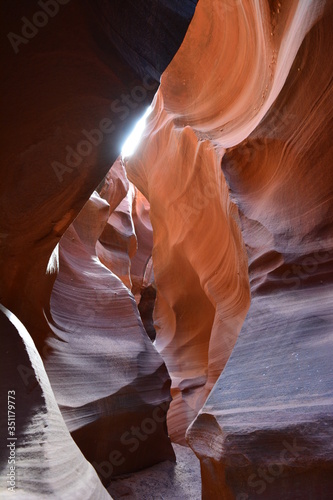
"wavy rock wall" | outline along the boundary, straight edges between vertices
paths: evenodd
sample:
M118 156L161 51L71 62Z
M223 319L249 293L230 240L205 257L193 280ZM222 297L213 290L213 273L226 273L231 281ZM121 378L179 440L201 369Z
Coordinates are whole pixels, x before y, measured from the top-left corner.
M139 292L143 286L147 286L154 281L154 279L151 259L153 244L153 231L150 219L150 206L147 200L140 191L136 189L135 193L135 197L133 205L133 222L137 239L137 251L131 260L131 268L132 290L138 301L140 298Z
M331 42L332 9L328 9L306 37L296 57L287 80L278 98L263 120L246 141L222 157L222 167L241 214L242 233L248 250L252 301L242 332L226 368L198 417L187 433L188 441L202 461L203 497L249 499L307 498L330 499L332 488L332 414L333 406L332 387L333 377L329 353L332 345L332 202L333 184L331 167L332 159L329 132L332 115L332 65L327 56L326 48ZM213 439L217 446L210 450L207 444Z
M80 2L58 3L57 13L47 19L47 25L18 42L7 30L22 34L22 16L35 20L35 6L14 2L3 7L2 31L8 44L2 44L1 57L7 72L2 85L4 126L3 132L0 236L1 301L23 321L41 354L63 417L56 412L56 419L73 462L85 473L87 491L104 499L104 488L62 427L64 418L73 436L106 483L118 471L127 472L173 455L165 426L170 381L161 354L170 374L173 400L168 415L169 432L174 440L185 445L185 437L201 461L204 498L246 499L314 498L329 500L332 489L332 373L329 355L331 342L332 196L330 130L332 115L331 62L326 48L331 46L332 1L200 0L180 49L163 74L142 144L134 157L124 160L129 178L149 201L150 209L141 194L126 181L120 159L107 174L118 155L122 141L157 89L156 81L177 50L193 13L195 2L184 2L175 9L170 2ZM33 465L26 464L27 491L72 494L65 484L42 479ZM61 458L54 460L50 450L45 467L58 477L63 475ZM107 173L105 180L72 225L74 219ZM147 332L155 344L155 348L147 337L137 310L137 303ZM45 403L39 399L37 406L44 415ZM27 397L27 408L36 403Z
M0 300L27 328L43 360L66 421L87 457L98 464L105 461L106 481L110 478L115 467L138 469L162 458L174 457L166 432L165 415L169 398L169 378L162 360L146 336L133 299L118 277L101 264L92 246L106 224L107 204L95 197L88 205L88 215L95 226L91 234L82 227L71 228L60 246L60 260L64 264L50 304L51 293L59 267L59 241L117 158L123 142L136 121L150 103L158 85L159 77L180 45L194 11L196 2L184 1L180 9L171 9L168 0L141 2L81 2L77 0L25 3L15 1L1 6L1 62L7 73L1 83L2 125L0 223ZM130 200L113 215L110 227L117 234L118 219L129 217ZM117 273L125 280L129 280L128 259L123 256L117 261L113 259ZM123 436L125 426L127 442L123 457L113 440ZM39 484L39 471L32 465L27 464L32 483ZM106 304L96 308L93 303L101 290ZM121 245L127 238L133 246L133 236L118 231ZM144 14L134 30L138 17L145 9L151 10L149 18ZM128 324L116 323L118 315L125 314ZM131 428L137 428L140 422L139 436L131 437ZM128 404L132 408L123 419L119 417ZM103 309L108 323L95 314ZM91 278L99 275L95 292ZM87 266L89 273L78 267L77 261ZM111 329L115 332L114 341L107 339ZM89 471L91 489L96 476ZM118 414L119 428L110 415ZM150 444L155 434L156 454ZM135 451L138 444L142 458L138 458ZM109 442L103 440L112 428ZM110 310L106 312L108 301L112 298ZM82 471L86 470L86 462L82 459ZM142 421L147 431L141 434ZM121 34L119 38L119 19L121 19ZM72 250L65 248L71 241ZM63 291L58 289L62 279ZM83 333L89 337L83 342ZM153 417L149 414L157 408Z
M118 192L121 193L125 189L125 195L121 201L114 208L110 206L110 215L104 228L96 244L96 249L99 260L109 269L120 278L128 289L132 288L130 272L131 266L131 259L137 251L137 241L132 216L132 208L135 191L133 186L129 185L124 168L118 159L109 172L107 178L110 177L111 185L105 195L107 200L111 197L111 203ZM116 183L118 179L123 185L119 188Z
M93 467L87 462L79 449L72 439L62 417L40 356L29 334L20 321L4 307L0 305L1 345L6 353L1 366L1 385L4 398L1 403L1 442L6 444L1 447L2 464L9 459L12 468L10 474L8 467L1 467L0 479L1 483L1 499L17 498L23 500L27 499L58 498L67 499L83 497L89 500L108 500L110 496L102 485ZM10 404L11 417L9 429L7 421L7 399ZM7 487L14 489L8 491Z
M153 341L156 334L152 318L156 295L152 260L153 232L149 216L150 206L147 200L127 178L123 162L120 157L113 165L100 188L100 195L110 203L110 215L106 225L96 244L96 251L99 259L105 266L117 275L134 295L146 331Z
M174 454L166 431L166 413L170 400L170 379L162 359L153 346L144 329L133 296L120 279L99 261L95 249L98 239L110 225L114 213L117 219L121 209L109 215L109 204L95 192L72 224L68 229L59 244L59 272L52 291L50 324L53 333L47 341L48 351L46 366L55 395L65 421L74 439L87 458L91 461L106 484L113 476L148 466L164 459L174 459ZM125 240L122 253L126 253L127 245ZM126 196L117 206L122 208ZM120 241L113 237L113 242Z
M150 219L150 207L149 203L139 190L135 189L135 195L132 214L135 231L137 238L137 251L131 260L132 291L138 304L138 309L146 331L151 340L154 341L156 337L156 333L153 316L155 306L156 294L156 287L154 275L152 255L153 243L153 231Z
M169 414L169 427L172 437L177 441L202 402L198 393L203 396L210 359L219 360L213 373L216 378L227 360L221 354L223 343L231 335L234 343L247 309L247 271L239 263L247 261L242 252L242 240L247 251L251 292L251 307L232 356L208 399L186 434L187 440L202 462L203 498L249 499L256 498L330 498L332 458L331 442L332 374L329 360L332 326L331 304L332 246L332 189L330 133L332 114L331 63L326 49L331 45L332 2L216 2L201 0L182 46L164 74L148 123L145 142L126 163L129 178L147 197L151 205L150 215L154 231L154 269L157 291L155 318L157 333L156 345L165 359L171 375L173 400ZM207 328L205 337L218 339L207 357L207 344L198 343L198 326ZM216 222L211 178L225 204ZM238 240L236 229L232 231L233 214L242 229ZM197 273L201 289L189 278ZM220 317L220 329L212 322ZM228 224L223 228L222 212ZM193 296L200 295L200 306ZM210 218L204 213L208 205ZM220 280L220 288L213 285Z
M186 429L201 407L222 370L230 354L246 314L249 303L247 260L237 221L238 217L237 208L229 200L228 189L220 168L219 157L208 141L199 141L190 126L182 129L175 126L174 121L162 107L162 98L159 94L145 132L147 139L133 157L125 160L126 168L130 179L147 198L150 204L150 215L154 237L153 257L154 275L157 291L154 313L154 324L156 331L156 346L166 363L172 379L172 402L168 417L168 429L173 440L183 443ZM164 154L159 153L165 147Z
M21 34L21 18L34 19L36 6L14 2L4 8L2 31L7 43L3 43L1 55L7 76L2 86L4 126L2 132L5 146L2 151L3 174L1 204L1 274L1 295L3 303L16 313L31 332L39 350L43 350L43 339L48 328L41 310L47 307L55 275L46 272L50 255L64 232L78 213L117 157L123 140L137 118L149 103L157 84L146 71L144 81L121 59L115 46L108 40L98 38L99 26L88 7L75 0L59 8L58 14L25 43L19 44L16 55L7 37L8 31Z

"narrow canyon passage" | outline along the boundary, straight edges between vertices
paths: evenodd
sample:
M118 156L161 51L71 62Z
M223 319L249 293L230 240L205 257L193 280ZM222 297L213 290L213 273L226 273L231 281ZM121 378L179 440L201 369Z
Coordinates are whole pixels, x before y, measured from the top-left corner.
M14 490L17 498L171 500L257 500L332 500L333 376L332 363L333 291L332 60L329 50L332 45L333 2L329 0L207 0L176 2L169 0L129 1L43 0L26 5L16 1L3 7L1 56L6 73L1 85L4 115L3 132L0 237L2 381L0 497L9 499ZM138 141L125 139L143 114L145 123Z

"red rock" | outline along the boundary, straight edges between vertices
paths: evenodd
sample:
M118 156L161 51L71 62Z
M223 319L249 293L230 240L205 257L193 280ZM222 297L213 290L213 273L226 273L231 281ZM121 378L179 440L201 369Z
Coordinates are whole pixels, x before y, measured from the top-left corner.
M96 244L96 250L98 257L103 264L121 279L127 288L131 289L132 286L130 274L130 268L131 258L135 254L137 247L137 239L135 234L132 216L132 207L134 195L134 186L129 184L124 168L119 160L115 162L109 174L113 175L115 171L123 180L124 185L126 185L126 193L124 197L116 207L111 211L105 227ZM112 185L112 191L119 192L114 183Z
M153 272L153 268L151 259L153 244L153 231L149 215L150 209L149 203L140 191L136 189L135 192L135 198L133 204L133 222L137 238L138 246L137 251L131 260L131 268L132 290L138 303L140 300L140 288L149 286L154 281Z
M306 6L301 2L260 4L240 2L235 4L200 1L181 48L165 72L150 116L144 142L134 156L125 161L129 178L150 201L150 215L154 232L154 271L157 288L157 301L154 315L157 332L156 344L165 359L171 375L173 401L169 415L169 429L174 440L180 440L188 422L192 419L232 351L221 347L224 338L233 346L247 308L247 271L244 264L242 239L248 254L252 304L240 337L226 367L205 404L187 432L187 440L202 462L203 498L248 499L265 492L266 498L330 498L332 462L332 377L327 349L332 322L331 307L332 243L331 239L332 159L327 146L332 105L331 66L325 47L331 45L332 3L314 2ZM214 196L202 195L213 176L212 189L219 185L219 210L214 205ZM234 230L232 215L238 220L243 235ZM180 222L180 213L186 214L186 223ZM220 178L218 167L221 158L223 173ZM222 327L218 328L216 318L223 319ZM227 179L231 201L224 183ZM292 359L301 355L301 364ZM313 380L313 368L319 378Z
M50 298L58 267L58 243L120 153L121 145L137 119L151 102L161 73L173 56L183 37L194 10L194 2L185 2L181 10L165 14L167 7L154 2L154 9L137 29L130 28L137 22L136 10L147 8L147 2L137 2L123 20L121 40L117 35L117 19L125 5L101 2L48 2L58 11L54 14L45 14L44 2L25 4L14 0L3 8L1 31L5 42L1 47L1 62L7 73L0 86L3 100L2 116L6 118L2 128L1 170L0 269L0 295L2 303L18 316L29 331L50 372L54 389L62 404L79 413L80 405L91 404L94 408L87 411L89 423L110 412L114 416L90 425L90 434L80 430L86 423L85 417L75 423L76 439L90 460L102 460L113 452L113 439L135 424L145 422L160 403L166 403L158 414L155 436L143 437L144 447L140 447L140 460L133 451L122 471L128 467L137 469L157 460L174 457L166 431L164 416L169 400L169 378L162 360L145 334L134 300L118 278L101 265L94 248L97 239L105 225L105 219L91 218L96 226L86 231L81 224L71 228L61 244L65 248L67 238L74 237L72 250L61 250L61 261L66 262L53 292L51 312ZM107 285L107 295L116 293L121 302L113 301L114 309L120 308L130 322L114 325L108 312L105 317L111 322L97 321L96 311L108 305L96 307L93 301L106 299L93 293L92 277L99 272L103 295ZM113 366L114 374L109 371L110 345L117 344L113 360L119 351L117 341L108 343L107 333L113 328L118 335L127 334L119 363ZM78 304L69 283L71 269L77 269L76 291L83 302ZM81 346L80 334L84 330L88 337L90 326L99 345L93 347L88 339ZM118 403L106 404L104 409L99 407L113 392L118 392ZM108 206L99 200L101 213L108 214ZM122 187L113 200L119 199L119 204L124 196ZM170 30L170 19L177 19L177 28ZM121 420L119 415L127 405L131 408ZM59 280L64 279L64 296L59 289ZM79 262L86 263L90 271L77 267ZM151 441L155 442L158 453L152 453ZM64 380L63 373L70 373L74 378ZM26 36L17 45L17 34ZM96 323L102 330L97 333ZM157 38L156 24L160 31Z
M202 496L206 499L221 498L243 500L254 498L266 498L270 500L303 498L329 500L332 495L332 412L333 408L331 363L329 350L332 340L332 191L331 156L327 147L327 134L332 107L331 64L325 48L331 37L332 9L328 9L325 15L306 36L277 99L248 139L226 153L222 160L222 167L230 187L231 197L239 207L242 232L249 259L249 274L251 286L251 306L239 338L226 367L198 416L187 431L187 440L201 461L203 488ZM282 26L279 59L287 61L297 38L308 26L299 24L298 11L293 14L300 30L289 43L283 43ZM317 2L305 12L308 18L319 14L321 3Z
M173 440L184 443L185 431L201 407L222 370L230 354L247 311L249 299L247 261L237 221L237 209L229 200L228 189L221 171L218 156L207 141L198 143L197 137L189 127L178 129L162 106L162 98L159 93L153 111L149 117L145 135L147 139L139 148L134 156L126 159L125 163L129 178L147 198L150 204L150 217L154 234L153 262L157 296L154 314L154 325L157 333L155 344L166 363L172 379L172 402L168 417L168 429ZM163 144L169 145L162 156L158 153Z
M332 97L330 48L333 16L332 2L322 0L258 1L201 0L178 53L171 59L193 12L195 2L185 1L175 9L168 0L132 3L125 18L127 0L121 4L99 1L82 6L74 0L14 58L9 45L2 47L6 72L2 91L5 115L1 209L1 301L25 323L46 363L46 369L66 422L84 453L107 480L117 473L132 471L171 456L174 460L165 423L171 373L173 399L168 415L169 432L174 441L191 446L201 461L203 499L331 500L332 494L332 374L330 354L332 323L332 171L331 138ZM164 71L142 143L134 156L125 160L129 183L119 158L108 173L132 124L152 97L152 86L142 104L127 110L130 120L117 116L115 133L85 155L82 134L94 142L113 102L142 84L143 71L160 78L160 58ZM24 13L22 5L14 1L4 9L6 24L18 28L21 11L29 17L34 15L32 4ZM79 168L62 163L69 147L82 151ZM91 475L87 485L103 490L80 453L72 460ZM61 237L59 277L57 244ZM76 450L67 435L65 446ZM71 149L70 160L80 161ZM100 195L90 196L97 185Z

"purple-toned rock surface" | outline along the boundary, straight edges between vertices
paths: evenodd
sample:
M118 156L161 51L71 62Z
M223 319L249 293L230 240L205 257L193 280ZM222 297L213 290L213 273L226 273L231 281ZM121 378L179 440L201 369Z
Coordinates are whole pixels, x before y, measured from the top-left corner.
M0 336L3 358L1 364L1 413L0 417L1 449L0 495L2 499L41 499L45 498L58 499L84 498L88 500L109 500L110 496L104 488L91 464L87 461L71 437L59 409L41 358L28 332L23 325L12 313L0 305Z
M150 341L143 327L134 297L120 279L101 263L96 254L96 242L111 219L108 203L95 192L72 224L68 229L59 244L59 273L55 282L51 298L51 334L47 341L48 351L45 364L58 403L65 421L77 444L99 473L102 480L107 483L116 475L131 472L166 459L174 460L174 455L166 428L166 414L170 401L170 379L162 358Z

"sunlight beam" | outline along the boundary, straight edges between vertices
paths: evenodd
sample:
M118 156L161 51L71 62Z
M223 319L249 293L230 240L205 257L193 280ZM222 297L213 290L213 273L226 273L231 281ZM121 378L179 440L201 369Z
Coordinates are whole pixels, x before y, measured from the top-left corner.
M146 120L148 116L153 109L149 106L143 116L139 120L130 134L123 145L121 151L121 155L123 158L131 156L134 152L138 146L142 135L146 125Z

